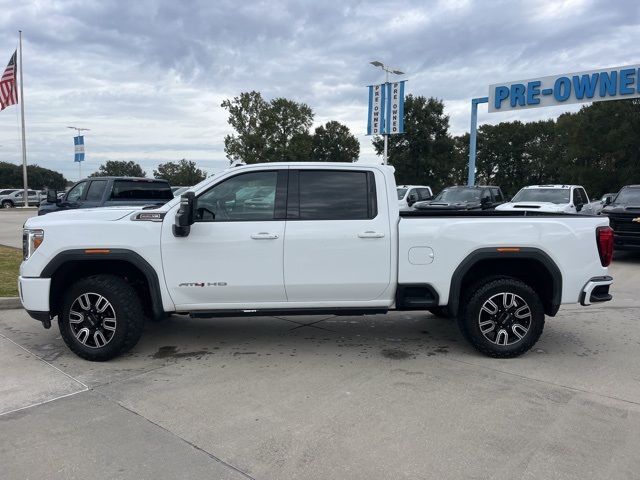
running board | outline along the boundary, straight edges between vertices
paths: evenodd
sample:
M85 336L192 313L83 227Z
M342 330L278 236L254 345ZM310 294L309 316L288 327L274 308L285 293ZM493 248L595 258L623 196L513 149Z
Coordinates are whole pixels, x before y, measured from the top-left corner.
M386 314L388 309L375 307L377 308L319 308L297 309L240 309L198 311L188 312L176 312L179 313L187 313L193 318L237 317L258 316L274 316L278 315L283 316L292 315L290 316L305 315L333 315L340 316L363 315Z

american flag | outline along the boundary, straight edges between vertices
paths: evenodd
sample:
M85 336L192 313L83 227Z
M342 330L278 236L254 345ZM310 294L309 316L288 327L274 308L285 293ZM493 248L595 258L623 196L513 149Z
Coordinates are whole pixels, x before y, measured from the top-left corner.
M0 111L10 106L18 103L18 97L16 83L16 52L14 52L0 80Z

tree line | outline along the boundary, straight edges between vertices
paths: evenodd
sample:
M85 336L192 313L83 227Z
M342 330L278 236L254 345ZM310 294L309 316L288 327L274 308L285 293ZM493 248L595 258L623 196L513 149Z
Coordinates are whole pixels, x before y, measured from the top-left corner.
M623 185L640 181L640 100L626 100L593 103L574 113L561 114L557 119L525 123L518 121L479 126L477 140L476 183L500 186L507 195L513 195L523 186L533 184L565 183L583 185L594 199L606 192L615 192ZM259 92L252 91L224 101L220 106L228 111L228 121L234 132L224 137L224 150L230 162L238 160L248 163L283 161L333 161L352 162L360 156L359 142L346 125L332 120L310 131L315 116L309 105L284 98L265 100ZM389 163L395 166L397 184L427 184L437 191L447 186L466 183L467 174L469 134L455 136L450 133L449 117L445 114L443 101L432 97L408 95L405 100L405 133L389 137L388 147ZM207 176L194 161L184 160L159 164L153 171L153 177L166 179L173 185L195 185ZM30 164L28 168L29 184L32 188L63 188L68 183L60 173ZM135 161L108 161L90 176L146 176L146 172ZM19 188L23 185L21 166L0 161L0 188ZM383 154L383 138L373 136L372 141L377 155Z
M605 193L616 192L624 185L640 182L640 100L626 100L594 103L583 107L578 112L561 114L557 119L525 123L518 121L479 126L477 138L476 184L488 184L500 186L507 195L514 195L522 186L534 184L582 184L593 199ZM405 104L405 134L391 136L389 142L389 163L395 166L397 182L427 184L438 190L446 186L466 183L469 148L469 133L456 137L449 134L449 118L445 115L443 102L437 99L408 95ZM376 137L373 141L377 154L382 154L383 140Z

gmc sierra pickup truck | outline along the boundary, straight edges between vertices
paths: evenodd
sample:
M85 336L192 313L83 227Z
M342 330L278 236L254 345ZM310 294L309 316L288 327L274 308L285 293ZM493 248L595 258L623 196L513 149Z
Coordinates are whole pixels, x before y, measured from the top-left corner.
M56 316L62 337L75 354L93 361L108 360L132 348L139 339L145 318L160 318L176 311L197 317L332 313L338 315L382 313L392 310L429 310L456 318L464 337L479 351L492 357L514 357L531 349L543 331L545 315L555 316L561 304L604 302L610 300L608 266L612 256L613 236L606 217L541 214L527 212L399 211L393 167L359 163L269 163L230 168L201 182L188 192L156 209L121 207L70 211L28 219L23 229L24 259L20 269L19 286L24 309L48 329ZM253 193L260 192L261 202L252 201Z

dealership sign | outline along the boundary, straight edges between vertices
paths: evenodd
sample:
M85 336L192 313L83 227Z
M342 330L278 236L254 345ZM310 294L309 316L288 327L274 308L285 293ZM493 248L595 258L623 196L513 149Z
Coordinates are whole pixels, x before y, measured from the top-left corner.
M401 81L369 86L369 97L368 118L367 135L382 135L404 133L404 85L405 81Z
M636 98L640 97L640 65L629 66L558 75L490 85L488 101L489 112L495 112L589 102Z
M84 161L85 157L84 140L83 136L78 135L74 137L74 152L75 150L74 158L74 162L80 162Z

